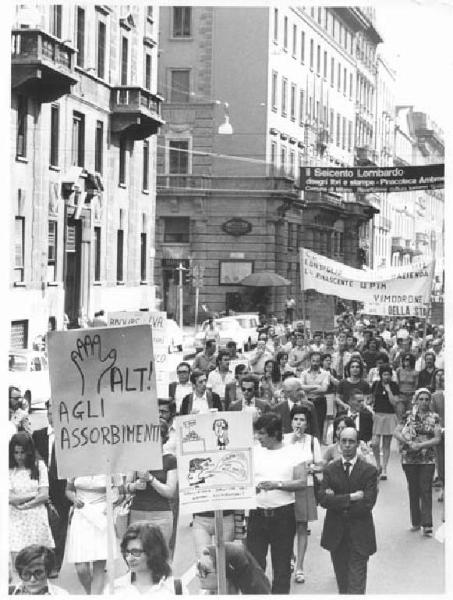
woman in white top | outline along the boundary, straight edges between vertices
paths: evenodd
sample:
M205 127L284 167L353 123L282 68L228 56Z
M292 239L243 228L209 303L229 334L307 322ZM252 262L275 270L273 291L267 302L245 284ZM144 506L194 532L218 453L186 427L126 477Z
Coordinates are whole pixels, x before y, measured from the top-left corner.
M307 432L308 421L306 408L299 405L294 405L290 413L291 422L293 433L284 434L284 445L294 444L300 451L300 464L296 468L295 479L306 478L306 486L295 492L296 537L297 541L297 556L295 568L295 583L305 583L303 565L307 547L308 537L308 522L317 520L317 512L314 486L313 473L322 469L322 457L318 439Z
M127 574L115 580L114 585L114 594L120 594L126 597L137 595L149 595L154 594L156 598L163 599L175 595L180 581L172 579L169 561L169 551L160 528L145 521L139 521L129 526L121 542L121 552L129 570ZM105 588L104 593L108 595L108 588ZM178 594L183 592L179 589Z

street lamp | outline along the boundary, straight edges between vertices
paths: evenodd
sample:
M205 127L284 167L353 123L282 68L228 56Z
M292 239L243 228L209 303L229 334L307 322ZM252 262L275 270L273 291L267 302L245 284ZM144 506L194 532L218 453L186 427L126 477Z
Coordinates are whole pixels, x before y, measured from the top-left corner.
M229 106L230 105L226 102L223 103L224 107L224 122L219 126L218 130L218 134L225 135L229 135L233 134L233 129L230 123ZM217 99L216 104L220 104L222 103L218 100Z

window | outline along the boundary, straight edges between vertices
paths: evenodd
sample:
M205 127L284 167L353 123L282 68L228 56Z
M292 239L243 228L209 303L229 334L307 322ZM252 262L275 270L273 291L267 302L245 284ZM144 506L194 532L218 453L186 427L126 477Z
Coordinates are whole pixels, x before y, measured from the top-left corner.
M299 96L299 124L303 126L304 120L304 91L300 89Z
M323 77L326 81L327 79L327 74L328 64L327 51L324 51L323 66Z
M51 107L50 139L50 155L49 160L51 166L58 166L59 162L59 104L52 104Z
M144 139L143 146L143 166L142 189L147 192L149 188L149 141Z
M28 320L23 320L19 321L11 321L11 334L10 347L13 349L26 349L28 346Z
M312 113L312 99L309 95L307 105L307 115L308 121L311 121Z
M340 22L339 24L339 32L338 41L341 46L343 39L343 31L344 29L342 24Z
M58 249L57 240L57 221L53 220L49 220L48 225L48 257L47 262L48 266L47 271L47 281L56 281L57 277L57 271L56 273L57 263L57 247Z
M353 75L354 74L350 73L349 82L349 98L352 99L353 97Z
M347 91L347 70L348 69L344 68L343 73L343 92L346 97Z
M353 129L353 125L352 121L349 121L348 126L348 151L350 152L352 151L353 137L352 139Z
M28 106L28 99L24 96L18 96L17 113L17 127L16 150L16 155L19 157L26 157L27 153L27 128Z
M95 225L94 230L94 281L99 282L101 278L101 227Z
M270 161L273 168L275 168L276 164L277 156L277 146L276 142L271 142L271 154Z
M72 136L72 159L71 164L75 166L84 167L84 156L85 134L85 119L84 115L75 111L73 113Z
M322 8L320 7L318 7L317 16L318 23L321 24L322 22Z
M295 57L296 57L297 53L297 25L293 25L293 29L292 46L292 56Z
M146 52L145 57L145 67L144 82L144 86L147 90L151 89L151 74L152 58L150 54Z
M14 282L24 282L24 257L25 235L25 218L20 216L16 216L15 219L14 248L15 248L14 271Z
M284 18L283 43L284 49L286 52L288 48L288 18L286 15Z
M281 149L281 153L280 157L281 157L280 163L281 171L282 174L286 172L286 166L287 154L286 147L282 146Z
M293 177L295 177L295 153L294 151L290 151L290 175Z
M336 19L332 14L332 36L335 40L336 28Z
M106 24L102 21L98 21L97 42L97 76L103 80L105 76L105 67L106 45Z
M124 278L123 266L124 252L124 232L122 229L118 229L117 232L117 282L122 282Z
M282 101L281 112L282 116L286 116L287 114L287 95L288 81L286 78L282 78Z
M50 5L50 30L51 34L58 38L62 38L62 5Z
M121 137L119 145L119 185L126 185L126 140Z
M345 149L346 149L346 119L344 116L342 119L342 148Z
M320 75L321 69L321 50L320 45L317 45L317 49L316 66L316 71L318 75Z
M335 123L334 122L334 111L332 110L330 110L330 127L329 125L330 140L333 141L334 139L334 127Z
M337 112L336 123L336 146L339 147L340 147L340 116Z
M190 243L190 217L166 217L164 220L164 243Z
M291 84L290 108L290 117L293 122L296 118L296 84Z
M77 55L77 65L83 68L84 64L85 38L85 11L82 7L77 7L76 24L76 48L78 52Z
M301 62L304 63L305 61L305 33L303 30L301 33Z
M169 174L187 174L189 170L188 154L189 144L188 140L173 140L169 142Z
M181 70L171 70L170 99L171 102L189 102L190 86L190 70Z
M277 79L278 77L277 72L273 71L272 74L272 85L271 94L272 110L276 111L277 109Z
M337 87L338 91L341 91L341 65L342 64L338 63L337 78Z
M128 39L124 36L122 36L121 45L121 66L120 85L127 85L128 81Z
M314 42L312 38L310 41L310 69L313 69L314 59Z
M178 7L173 7L173 37L178 38L191 37L191 27L192 11L192 7L182 6Z
M274 8L274 35L273 33L274 41L277 42L278 40L278 9L276 8Z
M141 233L140 236L140 277L142 282L146 281L147 279L147 233Z
M315 106L315 119L318 123L319 120L320 114L320 102L318 101L316 101Z
M95 140L95 171L102 174L103 168L103 131L104 127L102 121L96 121Z

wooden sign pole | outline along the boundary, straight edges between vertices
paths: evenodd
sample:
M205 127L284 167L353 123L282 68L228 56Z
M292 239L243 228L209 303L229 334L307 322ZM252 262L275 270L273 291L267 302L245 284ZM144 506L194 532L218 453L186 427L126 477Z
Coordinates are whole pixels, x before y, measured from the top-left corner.
M113 555L115 541L114 536L113 500L112 477L109 468L106 477L106 503L107 509L106 513L107 521L107 568L108 586L109 594L113 596L114 590L114 553Z
M215 510L215 528L216 550L217 580L218 586L217 595L223 595L227 594L226 566L225 553L225 544L223 524L223 511L219 510Z

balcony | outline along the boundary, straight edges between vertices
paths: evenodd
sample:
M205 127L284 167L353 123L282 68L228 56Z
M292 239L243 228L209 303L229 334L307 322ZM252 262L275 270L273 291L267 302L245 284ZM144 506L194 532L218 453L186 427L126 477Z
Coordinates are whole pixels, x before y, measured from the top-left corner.
M395 236L397 237L392 237L392 241L391 248L392 253L396 253L397 252L401 253L405 251L406 247L405 240L400 236Z
M356 164L360 166L377 166L377 153L368 146L360 146L356 148Z
M39 29L13 29L12 34L11 59L12 63L11 84L13 90L36 98L42 102L49 102L71 92L71 88L78 80L74 72L75 54L76 50L59 39Z
M135 86L118 86L111 89L111 123L112 133L121 134L131 139L137 140L146 138L157 133L160 126L165 123L161 116L161 106L162 98L141 87Z

